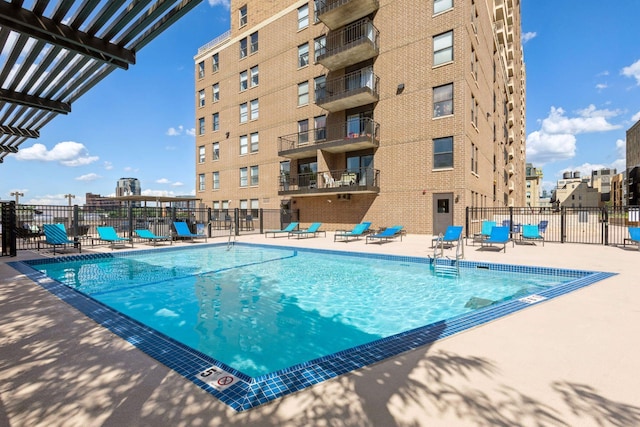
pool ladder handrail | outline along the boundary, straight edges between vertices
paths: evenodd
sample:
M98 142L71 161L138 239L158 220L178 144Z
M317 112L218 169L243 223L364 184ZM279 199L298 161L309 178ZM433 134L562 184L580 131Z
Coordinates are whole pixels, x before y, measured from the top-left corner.
M227 250L231 250L229 249L235 244L236 240L236 235L234 231L234 222L232 221L230 225L229 232L228 242L227 246ZM233 236L233 240L232 242L232 238Z
M450 263L445 264L437 261L440 259L444 261L445 258L444 253L444 244L443 235L441 232L437 238L434 247L434 255L432 265L435 274L452 275L459 276L459 260L464 258L464 247L461 234L456 245L456 250L455 259L452 266ZM450 260L448 256L446 260Z

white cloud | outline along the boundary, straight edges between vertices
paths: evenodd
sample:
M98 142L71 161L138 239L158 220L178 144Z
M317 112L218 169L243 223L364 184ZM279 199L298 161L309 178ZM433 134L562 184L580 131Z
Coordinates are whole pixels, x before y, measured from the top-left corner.
M88 174L82 175L78 177L75 178L75 180L82 181L91 182L89 181L94 181L101 178L102 177L94 173L90 173Z
M196 132L195 134L195 128L190 128L192 129L188 129L185 131L188 136L195 136Z
M180 187L185 185L182 182L178 181L171 184L173 187Z
M567 133L573 135L583 133L600 132L612 130L620 128L620 126L611 124L607 122L607 118L619 115L620 113L616 111L604 110L597 110L593 104L585 109L578 111L579 117L569 118L565 116L565 111L561 108L552 107L549 116L542 121L542 131L549 134L560 134Z
M543 131L534 131L527 138L526 154L527 162L531 162L541 166L550 162L569 159L575 157L576 147L576 137L570 134L550 134Z
M228 10L230 9L230 0L208 0L208 3L213 7L217 6L221 6Z
M621 70L621 74L628 77L632 77L636 79L637 86L638 85L640 85L640 60L637 61L629 66L625 67Z
M169 180L165 178L162 178L157 180L154 182L161 184L169 184L170 182Z
M50 150L43 144L37 143L30 147L20 150L15 156L16 160L29 161L58 162L63 165L72 167L90 164L98 160L98 156L89 156L88 151L83 144L71 141L65 141L57 144Z
M134 172L134 173L139 171L139 169L128 166L126 167L125 167L122 169L126 172Z
M525 32L527 33L523 33L521 38L523 44L536 37L538 33L534 32Z
M599 91L601 91L607 88L609 86L606 84L596 84L596 89Z
M639 111L632 116L632 121L635 122L639 120L640 120L640 111Z
M112 162L106 161L105 161L103 166L105 170L111 170L113 169L113 165Z
M144 196L149 196L168 197L175 197L175 195L173 192L164 190L144 190L140 193Z
M166 135L171 136L179 136L182 134L183 130L183 126L181 125L176 128L172 127L171 127L167 130Z

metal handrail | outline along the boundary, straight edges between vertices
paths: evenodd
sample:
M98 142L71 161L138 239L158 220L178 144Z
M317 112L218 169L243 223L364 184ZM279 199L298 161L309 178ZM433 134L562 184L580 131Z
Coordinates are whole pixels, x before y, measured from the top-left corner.
M314 144L334 142L343 140L347 141L357 138L370 138L372 142L378 141L379 127L378 123L369 118L362 118L357 121L350 121L323 127L311 129L307 131L290 134L278 137L278 151L282 151L295 149L308 144Z

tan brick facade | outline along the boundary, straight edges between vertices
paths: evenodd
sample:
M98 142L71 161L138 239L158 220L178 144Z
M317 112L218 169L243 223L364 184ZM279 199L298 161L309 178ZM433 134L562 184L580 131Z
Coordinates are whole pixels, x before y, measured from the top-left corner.
M338 2L345 8L336 15L350 21L331 30L324 22L330 22L332 9L320 9L319 22L315 23L314 2L250 0L231 4L231 32L216 44L201 49L195 58L196 116L196 190L207 206L227 200L231 208L246 206L278 210L283 199L300 212L301 222L322 221L326 230L350 228L360 221L372 221L375 228L401 223L410 232L432 234L442 230L443 222L464 224L466 206L523 206L525 202L525 76L520 37L520 0L453 1L453 6L435 14L433 2L354 0ZM441 168L434 164L434 139L453 137L453 165ZM434 37L452 32L453 60L434 66ZM452 112L435 117L434 88L453 84ZM347 43L332 51L336 33L343 39L365 36L365 44L375 39L375 55L355 63L361 43ZM240 105L258 99L259 117L240 124ZM259 85L240 90L240 73L259 67ZM240 154L240 138L258 132L259 150ZM251 45L251 35L258 33L258 50L240 59L241 39ZM241 169L258 166L259 182L241 182ZM326 35L326 52L316 63L314 39ZM289 160L291 173L286 189L281 183L280 163ZM299 106L298 84L308 82L308 103ZM299 9L307 4L309 25L299 30ZM299 46L308 43L308 65L299 66ZM315 93L314 78L325 75L326 87ZM326 115L326 127L314 128L314 118ZM373 5L374 10L361 18L356 9ZM246 8L246 25L240 27L240 8ZM308 163L315 170L309 175L297 164ZM219 114L219 129L213 132L213 113ZM213 143L219 143L219 160L213 160ZM219 101L213 102L213 84L219 87ZM213 189L213 172L219 175L219 189ZM213 55L218 57L219 70L213 72ZM342 94L336 95L339 82L348 88ZM345 66L335 65L346 50ZM331 136L335 128L344 131L337 138ZM200 119L204 119L204 132L199 135ZM200 106L200 91L204 91L204 106ZM204 158L201 163L199 147L204 146ZM204 189L200 190L200 175L204 175ZM309 132L299 122L307 119ZM346 185L345 177L353 177L350 185ZM324 181L330 174L334 182Z

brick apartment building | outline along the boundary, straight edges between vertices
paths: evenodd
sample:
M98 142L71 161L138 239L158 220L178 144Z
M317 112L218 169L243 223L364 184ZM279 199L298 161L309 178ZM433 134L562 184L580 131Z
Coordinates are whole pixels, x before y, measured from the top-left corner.
M465 207L525 206L525 70L521 42L520 0L435 0L419 2L389 0L231 1L231 30L199 49L195 58L196 118L196 196L212 209L298 209L301 223L321 221L325 230L351 228L356 222L371 221L376 228L400 223L411 233L437 234L451 224L464 224Z

